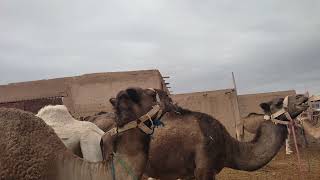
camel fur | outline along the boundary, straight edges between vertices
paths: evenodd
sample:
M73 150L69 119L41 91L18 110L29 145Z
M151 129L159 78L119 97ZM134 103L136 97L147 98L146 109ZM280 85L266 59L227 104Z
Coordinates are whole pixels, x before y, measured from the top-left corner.
M215 175L219 173L225 166L234 169L248 171L254 171L262 167L272 160L284 143L288 133L286 125L276 124L270 121L265 121L261 123L253 140L249 142L240 142L230 136L225 127L216 119L206 114L185 109L181 107L177 107L172 111L165 105L169 103L162 103L170 110L162 119L165 126L154 133L156 137L152 139L150 146L149 161L147 168L146 176L169 180L173 179L194 177L198 180L204 180L215 179ZM116 114L118 119L127 119L138 116L141 109L144 109L143 104L156 96L147 90L139 88L128 88L123 96L117 97L119 106L116 107ZM289 97L288 104L288 111L292 118L296 117L306 109L305 103L307 102L308 98L302 95L294 95ZM276 98L269 102L260 104L266 115L270 115L277 112L283 108L283 98ZM126 101L127 94L134 97L143 97L142 105L138 106ZM284 115L279 117L282 121L288 121ZM163 94L163 90L156 90L158 94ZM161 102L165 102L164 96L160 96Z
M0 179L7 180L86 180L101 180L112 179L111 166L111 160L97 163L86 161L78 157L68 150L52 128L46 124L43 120L35 116L31 113L15 109L0 108ZM115 177L117 180L140 179L145 168L148 156L148 152L150 137L136 128L122 133L113 138L111 143L105 140L110 139L108 133L102 137L101 146L105 149L110 149L110 144L113 145L111 149L116 149L116 157L112 160L115 167ZM124 167L119 162L120 158L130 169L132 173L128 173ZM105 157L110 154L104 154Z
M38 114L36 116L42 119L49 125L53 128L55 132L60 138L67 148L68 148L74 153L88 161L97 162L102 161L102 156L100 146L100 141L102 136L104 132L94 124L90 122L80 121L73 118L66 107L67 106L61 105L54 105L56 106L49 105L39 110Z

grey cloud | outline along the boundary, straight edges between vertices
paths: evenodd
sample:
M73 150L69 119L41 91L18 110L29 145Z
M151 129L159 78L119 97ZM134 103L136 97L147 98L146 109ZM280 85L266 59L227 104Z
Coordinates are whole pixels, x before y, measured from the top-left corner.
M218 89L232 87L231 71L235 72L240 93L248 93L292 89L302 91L306 88L313 92L318 92L320 87L319 76L320 58L320 24L319 17L320 2L313 0L306 2L302 2L298 0L276 1L198 1L176 1L172 0L156 1L143 0L137 1L88 1L76 0L64 1L60 0L52 1L31 0L24 2L12 0L2 0L0 4L0 68L1 84L12 82L77 75L92 72L133 70L153 68L158 68L165 75L171 75L170 83L175 93Z

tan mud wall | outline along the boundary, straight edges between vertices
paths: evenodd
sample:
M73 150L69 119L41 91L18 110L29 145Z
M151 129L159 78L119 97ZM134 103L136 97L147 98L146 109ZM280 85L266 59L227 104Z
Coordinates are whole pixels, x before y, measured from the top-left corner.
M256 117L255 115L251 115L249 118L248 115L252 113L259 114L265 114L262 110L259 105L264 102L267 102L275 98L283 97L296 94L297 93L293 90L288 90L290 91L282 91L266 93L251 94L243 95L239 95L238 97L239 105L241 120L243 124L247 121L247 123L251 119L256 119L261 117ZM245 130L244 131L244 140L249 141L247 140L251 140L254 136L255 135Z
M83 76L75 78L73 82L69 87L70 101L71 101L69 105L70 109L73 110L75 116L78 117L90 115L100 111L112 111L112 107L108 100L112 97L115 97L118 92L128 87L132 87L153 88L163 89L161 74L157 71L141 71L139 72L113 73L109 73L93 74Z
M71 79L72 78L58 78L60 79L43 80L27 82L18 83L14 83L7 85L0 85L0 103L13 102L21 101L26 100L39 99L48 97L65 96L66 96L66 93L67 87Z
M172 96L173 100L181 106L191 110L206 113L214 117L222 123L227 129L230 134L234 137L236 137L236 123L235 112L236 94L233 89L227 89L225 90L211 91L207 92L203 92L183 94L177 94Z
M110 98L115 96L117 92L128 87L158 88L159 89L167 90L165 86L161 75L158 70L145 70L143 71L115 72L90 74L79 76L55 79L34 81L4 85L0 86L0 103L14 102L52 97L64 97L63 102L68 108L72 114L76 117L91 115L100 111L113 111L109 101Z
M238 98L239 102L239 106L241 117L245 117L249 115L251 113L263 114L263 112L259 105L264 102L266 102L271 100L274 98L284 97L289 95L293 95L297 93L293 90L288 90L290 91L282 91L266 93L251 94L243 95L239 95Z

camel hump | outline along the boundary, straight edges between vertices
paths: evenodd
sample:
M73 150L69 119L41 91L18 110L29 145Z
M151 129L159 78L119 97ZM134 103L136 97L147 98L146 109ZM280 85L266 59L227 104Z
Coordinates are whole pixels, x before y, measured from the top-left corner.
M45 122L31 113L20 110L0 108L0 165L0 173L4 179L43 179L43 174L51 164L47 162L54 159L56 154L52 153L53 152L59 153L65 151L65 147L61 141L54 132L54 130L48 126Z
M29 129L33 127L29 127L30 121L36 123L36 124L40 124L43 123L41 119L39 118L35 118L35 117L32 113L17 109L9 108L0 108L0 123L4 126L11 126L20 125L20 127L24 127L20 130L22 131L26 130L24 128L25 128Z
M102 136L104 133L105 132L98 127L98 126L91 122L83 121L81 121L81 124L89 130L89 131L94 132Z
M69 112L66 106L62 105L48 105L39 110L36 116L41 118L45 121L47 122L51 122L53 123L59 121L57 122L66 121L71 121L75 120Z

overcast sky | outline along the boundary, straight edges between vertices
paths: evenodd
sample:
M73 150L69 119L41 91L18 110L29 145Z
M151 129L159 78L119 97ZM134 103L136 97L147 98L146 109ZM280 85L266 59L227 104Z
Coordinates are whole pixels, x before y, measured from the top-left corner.
M306 89L313 93L320 92L320 0L262 0L256 1L200 0L129 0L125 1L119 0L52 0L48 1L40 0L0 0L0 84L41 79L80 75L86 73L148 69L159 69L163 75L167 75L171 77L169 81L175 93L232 88L232 79L231 72L235 72L238 89L240 94L293 89L303 93Z

